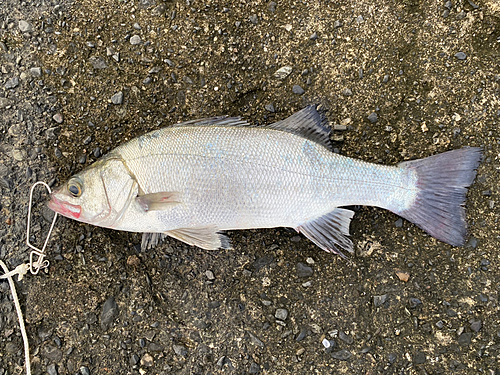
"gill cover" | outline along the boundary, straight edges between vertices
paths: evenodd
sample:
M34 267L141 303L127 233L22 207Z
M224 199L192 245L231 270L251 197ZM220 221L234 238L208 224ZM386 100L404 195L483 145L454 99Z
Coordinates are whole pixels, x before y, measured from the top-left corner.
M103 218L107 225L112 228L117 224L138 194L138 185L134 177L127 168L122 159L110 159L105 162L105 167L101 169L100 174L105 197L107 202L108 210L107 214Z

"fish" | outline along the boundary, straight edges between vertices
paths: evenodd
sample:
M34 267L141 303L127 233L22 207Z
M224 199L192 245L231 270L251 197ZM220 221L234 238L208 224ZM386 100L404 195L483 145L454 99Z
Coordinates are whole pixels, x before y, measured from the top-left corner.
M124 231L143 233L142 248L147 249L168 236L203 249L232 248L226 231L259 228L290 227L302 234L323 250L344 256L344 252L352 253L354 247L348 230L354 212L346 207L360 205L379 207L390 211L415 224L433 237L453 246L463 246L467 235L465 205L467 191L475 178L482 155L481 147L466 147L415 160L405 161L393 166L381 165L347 157L333 152L330 137L331 129L326 118L313 104L282 120L266 126L254 126L238 117L215 117L189 121L149 132L120 145L99 160L72 177L51 194L48 207L59 214L92 225Z

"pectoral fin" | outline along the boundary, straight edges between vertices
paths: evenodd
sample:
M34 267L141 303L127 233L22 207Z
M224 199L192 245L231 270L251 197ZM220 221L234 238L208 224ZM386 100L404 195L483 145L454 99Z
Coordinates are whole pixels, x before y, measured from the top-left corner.
M177 204L180 203L180 194L176 192L160 192L142 195L141 195L136 198L137 201L145 211L158 211L165 210L173 204Z
M167 235L177 239L190 245L196 246L208 250L215 250L219 248L230 249L230 242L228 237L218 232L216 227L212 226L205 226L207 227L189 228L182 228L165 232Z
M296 230L302 233L319 247L326 251L335 253L345 257L339 248L346 250L351 253L353 252L353 246L352 241L348 238L350 221L355 212L341 208L337 208L333 211L325 215L305 223L297 227Z

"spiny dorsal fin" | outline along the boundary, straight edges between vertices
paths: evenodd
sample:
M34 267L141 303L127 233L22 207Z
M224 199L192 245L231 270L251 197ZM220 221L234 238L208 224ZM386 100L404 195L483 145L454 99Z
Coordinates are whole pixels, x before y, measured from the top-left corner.
M330 137L331 129L327 124L327 119L318 112L315 105L310 105L300 111L283 120L267 126L269 128L288 132L308 139L322 145L331 150L331 146Z
M239 117L218 116L218 117L205 118L201 119L192 120L185 122L175 124L170 127L199 126L223 126L227 127L236 126L250 126L250 124L244 120Z

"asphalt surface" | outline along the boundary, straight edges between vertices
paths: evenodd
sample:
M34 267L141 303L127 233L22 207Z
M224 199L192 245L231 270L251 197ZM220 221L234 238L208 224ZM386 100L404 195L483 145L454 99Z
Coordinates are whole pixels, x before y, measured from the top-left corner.
M346 260L320 250L305 238L284 228L229 232L235 249L206 252L171 239L149 252L140 252L140 234L116 232L59 218L47 250L50 268L17 282L31 346L33 374L489 374L500 374L499 261L500 55L500 5L496 0L426 1L287 1L278 2L168 1L3 1L0 10L0 257L11 269L30 258L25 240L29 188L39 179L57 186L119 144L145 132L182 121L218 115L240 116L257 125L280 120L309 104L319 103L335 130L332 138L336 152L371 162L392 164L466 146L482 146L485 155L468 195L467 214L470 235L466 247L451 247L428 236L421 229L389 212L369 207L358 207L350 229L357 252ZM7 282L0 282L0 375L24 373L22 341ZM32 241L41 243L51 217L44 192L37 192Z

